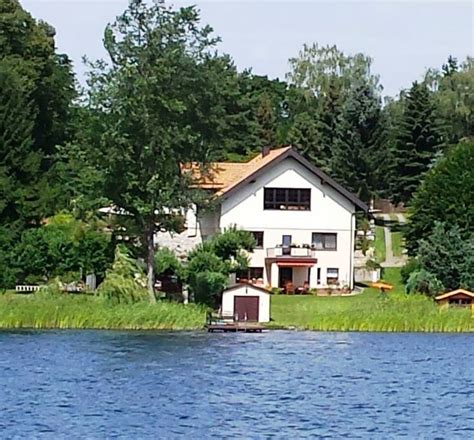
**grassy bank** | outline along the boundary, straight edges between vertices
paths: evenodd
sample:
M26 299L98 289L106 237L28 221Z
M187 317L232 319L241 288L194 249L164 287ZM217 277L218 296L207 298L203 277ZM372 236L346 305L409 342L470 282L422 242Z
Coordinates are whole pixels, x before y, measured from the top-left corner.
M361 295L346 297L286 296L282 295L272 297L272 327L295 327L301 329L327 331L375 331L398 332L414 331L425 332L465 332L474 331L474 320L471 316L470 311L457 309L439 310L432 300L422 295L406 295L401 284L398 269L386 269L384 275L385 280L395 285L395 289L389 293L382 295L375 289L366 289Z
M383 275L384 280L396 286L391 292L383 295L377 289L367 289L360 295L344 297L337 296L329 297L273 295L271 299L272 308L270 328L296 328L308 330L333 331L405 331L440 332L463 332L474 331L474 319L469 311L456 309L439 310L432 300L422 295L406 295L400 279L400 270L393 268L385 268ZM49 329L53 328L68 329L190 330L203 329L205 321L206 308L195 305L185 305L164 301L154 305L146 303L115 305L98 297L80 295L72 296L38 294L25 296L8 293L0 296L0 328L6 329L23 328Z
M80 295L76 296L57 296L35 295L23 296L6 294L0 296L0 328L6 329L19 328L26 328L49 329L53 328L66 329L126 329L163 330L201 329L205 321L205 308L194 305L186 305L168 302L160 302L154 306L147 303L139 303L131 305L115 305L96 297Z

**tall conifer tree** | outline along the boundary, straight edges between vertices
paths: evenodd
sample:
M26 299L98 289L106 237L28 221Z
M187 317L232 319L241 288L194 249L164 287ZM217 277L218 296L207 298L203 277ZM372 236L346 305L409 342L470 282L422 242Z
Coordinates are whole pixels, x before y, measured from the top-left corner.
M442 140L438 123L437 123L434 103L426 85L414 82L404 101L404 108L397 130L393 154L393 165L391 188L393 201L406 203L419 185L425 172L429 169L441 148Z

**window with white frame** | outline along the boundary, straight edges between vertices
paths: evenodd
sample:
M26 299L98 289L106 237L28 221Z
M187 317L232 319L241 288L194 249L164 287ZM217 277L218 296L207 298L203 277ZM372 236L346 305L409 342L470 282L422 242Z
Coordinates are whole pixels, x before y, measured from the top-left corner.
M328 268L326 277L328 286L329 285L333 285L338 284L339 280L339 269L337 268Z

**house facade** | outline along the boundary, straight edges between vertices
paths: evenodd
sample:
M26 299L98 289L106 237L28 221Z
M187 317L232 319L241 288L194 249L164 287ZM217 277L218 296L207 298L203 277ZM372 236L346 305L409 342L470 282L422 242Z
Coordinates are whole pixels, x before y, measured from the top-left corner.
M187 236L203 240L221 230L233 226L249 231L254 235L257 245L249 257L249 269L247 274L240 274L240 281L247 281L269 287L276 287L292 289L353 288L354 268L355 215L358 210L367 211L367 206L325 174L311 164L289 146L264 152L246 164L228 163L214 163L209 177L200 179L199 185L213 194L217 202L213 211L190 210L187 215Z

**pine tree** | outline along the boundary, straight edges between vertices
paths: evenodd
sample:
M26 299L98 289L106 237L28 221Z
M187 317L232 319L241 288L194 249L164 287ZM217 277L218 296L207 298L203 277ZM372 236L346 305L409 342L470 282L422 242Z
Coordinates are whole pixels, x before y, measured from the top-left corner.
M258 124L258 135L260 147L271 147L275 145L276 141L276 124L274 112L272 107L272 103L267 93L263 93L260 98L259 106L257 110L256 116Z
M426 85L414 82L405 99L403 112L397 131L393 153L393 166L391 187L392 199L396 202L407 202L419 185L424 175L440 151L442 141L438 124L436 120L435 109L430 93Z
M366 81L360 81L352 90L344 106L339 122L332 161L332 169L335 176L346 188L350 190L367 203L377 188L376 175L377 155L382 139L381 106L380 98L374 93L374 89Z
M307 159L325 172L329 172L329 158L324 149L321 139L321 134L319 130L318 123L314 115L305 112L296 115L293 125L289 131L288 136L289 143Z

